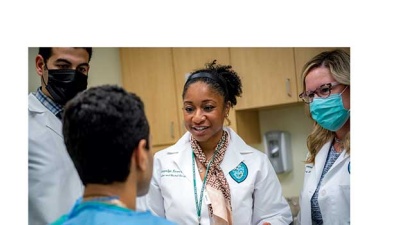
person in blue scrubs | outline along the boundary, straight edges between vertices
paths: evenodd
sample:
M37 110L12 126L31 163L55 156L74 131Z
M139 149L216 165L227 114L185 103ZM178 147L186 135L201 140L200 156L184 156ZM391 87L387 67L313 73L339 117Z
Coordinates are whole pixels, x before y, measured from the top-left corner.
M150 180L152 175L153 158L150 151L149 134L149 125L144 110L144 104L138 95L126 91L122 88L114 85L104 85L91 88L79 94L66 104L63 119L63 134L66 147L78 172L80 179L85 187L83 195L76 202L70 211L51 224L88 224L95 225L100 224L104 225L111 224L140 224L175 225L166 219L155 216L148 211L140 212L136 210L136 197L144 195L148 192Z

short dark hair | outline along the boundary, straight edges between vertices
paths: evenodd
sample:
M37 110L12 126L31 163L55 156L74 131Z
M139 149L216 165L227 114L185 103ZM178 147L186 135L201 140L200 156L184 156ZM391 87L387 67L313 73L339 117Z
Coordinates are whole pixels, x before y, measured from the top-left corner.
M64 141L80 177L84 185L89 183L102 184L110 184L114 182L125 182L130 172L131 159L134 149L136 149L140 140L145 139L147 144L145 148L149 149L149 125L144 110L144 104L138 95L126 92L123 88L113 85L104 85L90 88L78 94L66 104L63 119L63 129Z
M42 56L44 60L45 63L47 63L48 59L51 57L52 53L52 47L40 47L39 50L38 54ZM92 55L92 47L80 47L84 49L88 52L89 56L89 60L88 61L90 62Z

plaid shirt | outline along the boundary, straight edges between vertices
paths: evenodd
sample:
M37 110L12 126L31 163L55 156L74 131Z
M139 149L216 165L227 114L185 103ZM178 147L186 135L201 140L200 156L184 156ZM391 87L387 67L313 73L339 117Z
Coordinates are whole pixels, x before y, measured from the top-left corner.
M40 86L34 94L37 99L50 111L59 118L61 119L61 117L63 109L61 105L57 103L55 103L52 99L47 96L42 92Z

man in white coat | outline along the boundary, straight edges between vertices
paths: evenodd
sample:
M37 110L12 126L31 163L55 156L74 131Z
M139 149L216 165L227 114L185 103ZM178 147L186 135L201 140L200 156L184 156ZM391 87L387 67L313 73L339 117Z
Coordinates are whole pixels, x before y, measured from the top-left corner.
M29 192L29 225L42 225L50 223L60 216L68 212L75 202L77 198L82 195L83 187L79 177L66 149L62 134L62 124L61 120L63 108L66 102L76 95L79 92L87 89L87 79L89 68L89 63L92 53L92 48L39 48L39 52L35 60L37 73L41 80L41 85L36 92L29 94L28 99L29 106L28 109L29 142L28 146L29 156L29 182L28 186Z

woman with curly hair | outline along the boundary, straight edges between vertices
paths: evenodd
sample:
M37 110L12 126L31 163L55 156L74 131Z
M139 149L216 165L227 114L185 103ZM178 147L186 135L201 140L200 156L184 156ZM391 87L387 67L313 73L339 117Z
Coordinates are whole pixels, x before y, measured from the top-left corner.
M262 224L290 224L292 217L289 205L283 196L280 183L267 155L249 146L230 128L223 125L226 118L228 122L229 111L237 102L236 98L242 94L242 87L240 77L232 69L230 65L217 65L214 60L204 68L197 70L190 74L183 88L183 110L185 127L187 131L176 144L155 154L153 175L147 200L148 206L153 213L166 218L179 224Z

